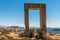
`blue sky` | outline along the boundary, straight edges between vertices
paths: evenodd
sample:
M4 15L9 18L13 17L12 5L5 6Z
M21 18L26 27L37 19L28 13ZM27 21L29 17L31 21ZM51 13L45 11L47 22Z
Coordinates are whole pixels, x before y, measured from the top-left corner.
M46 20L47 24L47 27L52 27L50 28L56 27L54 28L59 27L60 27L60 0L0 0L0 25L9 26L16 25L25 27L24 26L24 3L36 3L40 4L41 3L45 3L46 5L46 12L47 16L46 14L47 18ZM30 25L31 26L33 26L38 27L39 25L39 10L29 10L29 15L30 13L29 17L30 21L29 19ZM34 16L33 17L33 15L34 15Z

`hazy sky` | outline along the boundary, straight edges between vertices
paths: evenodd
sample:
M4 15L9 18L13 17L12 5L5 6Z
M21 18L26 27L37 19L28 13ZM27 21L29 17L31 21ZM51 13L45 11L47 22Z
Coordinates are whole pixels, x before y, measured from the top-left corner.
M46 5L46 12L47 16L46 14L47 18L47 21L46 19L47 25L46 23L47 27L60 27L60 0L0 0L0 25L9 26L13 25L24 26L24 3L36 3L40 4L41 3L45 3ZM41 11L37 10L29 10L29 15L30 13L29 17L30 21L29 19L30 25L31 26L33 26L38 27L39 25L39 12Z

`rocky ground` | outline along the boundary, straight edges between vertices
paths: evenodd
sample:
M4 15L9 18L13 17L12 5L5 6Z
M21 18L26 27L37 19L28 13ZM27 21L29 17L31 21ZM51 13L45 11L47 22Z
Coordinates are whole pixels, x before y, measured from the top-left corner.
M60 34L51 33L47 33L47 40L60 40Z
M25 37L21 37L18 35L22 33L20 32L9 32L3 29L4 30L0 30L0 40L36 40L36 38L31 38ZM46 37L47 37L46 40L60 40L60 34L51 33L47 32Z
M0 39L3 40L35 40L35 38L27 38L29 37L25 38L27 37L22 37L22 38L18 36L18 34L11 32L11 33L3 35L0 35ZM48 33L47 34L47 39L45 40L60 40L60 34Z

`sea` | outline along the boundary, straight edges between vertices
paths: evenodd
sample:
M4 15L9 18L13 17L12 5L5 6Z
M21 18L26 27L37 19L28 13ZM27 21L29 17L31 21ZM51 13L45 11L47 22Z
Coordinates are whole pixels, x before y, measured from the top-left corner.
M60 29L51 29L47 28L47 32L56 33L56 34L60 34Z
M60 34L60 28L55 28L57 29L51 28L47 28L47 32L53 33ZM35 31L37 30L35 29L34 29Z

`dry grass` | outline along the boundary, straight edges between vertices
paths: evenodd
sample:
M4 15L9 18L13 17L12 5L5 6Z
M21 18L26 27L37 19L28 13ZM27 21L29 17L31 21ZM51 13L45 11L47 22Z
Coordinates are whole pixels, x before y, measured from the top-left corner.
M0 29L0 38L3 34L3 36L0 40L32 40L32 39L27 37L23 38L20 38L19 36L20 32L13 33L15 32L10 32L4 29ZM47 34L47 38L48 36L47 40L60 40L60 34L48 33ZM17 38L14 38L15 37Z

